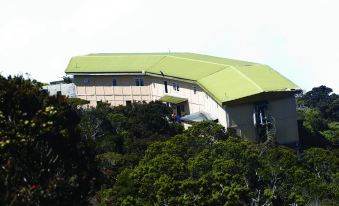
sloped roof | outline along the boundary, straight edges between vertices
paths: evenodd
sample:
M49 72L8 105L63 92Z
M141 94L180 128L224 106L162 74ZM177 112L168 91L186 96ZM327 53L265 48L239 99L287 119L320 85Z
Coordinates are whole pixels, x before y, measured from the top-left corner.
M175 104L179 104L188 100L187 98L182 98L173 96L165 95L166 96L162 96L159 100L159 101L171 103Z
M114 53L112 54L93 54L82 56L77 56L72 58L65 72L70 74L79 73L113 73L136 72L143 72L161 75L161 71L166 76L184 79L194 81L201 87L219 103L223 103L266 92L278 92L296 90L301 89L292 82L268 66L261 64L243 61L222 58L205 55L189 53Z

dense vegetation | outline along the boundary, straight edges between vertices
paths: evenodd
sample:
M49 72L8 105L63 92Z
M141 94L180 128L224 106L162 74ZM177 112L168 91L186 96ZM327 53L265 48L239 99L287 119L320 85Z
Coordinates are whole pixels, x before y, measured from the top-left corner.
M133 104L129 106L110 107L107 103L101 103L95 108L84 109L81 105L86 102L75 99L68 99L61 95L50 96L41 88L41 83L20 77L0 77L0 205L302 205L318 203L322 205L339 205L339 153L336 147L338 143L339 118L338 96L325 86L317 87L298 98L298 111L302 120L301 131L304 140L312 139L312 143L304 146L301 152L271 142L261 145L255 144L240 138L230 131L226 132L222 126L212 122L200 122L184 131L181 125L169 121L172 113L171 109L159 102ZM318 138L326 140L326 144L317 144Z
M328 140L331 144L339 145L339 94L332 93L332 89L325 86L320 86L313 89L302 96L298 100L298 110L300 115L303 120L303 125L306 130L301 132L307 133L304 135L309 138L318 139L322 137Z

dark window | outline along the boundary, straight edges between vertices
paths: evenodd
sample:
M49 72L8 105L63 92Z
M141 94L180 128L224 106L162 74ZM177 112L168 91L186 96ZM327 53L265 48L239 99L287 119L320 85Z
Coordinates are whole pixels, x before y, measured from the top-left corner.
M197 90L196 86L193 86L193 91L195 95L197 91Z
M116 79L112 79L112 86L117 86L117 82Z
M126 101L126 106L131 106L132 104L132 102L130 101Z
M180 108L182 112L185 112L185 105L180 105Z
M266 122L266 112L268 107L268 103L266 102L260 102L255 104L255 123L257 124L264 125Z
M89 78L85 78L84 80L83 78L83 83L85 84L89 84L90 82Z
M135 80L135 85L138 86L144 86L144 80L142 78L138 78L136 79Z
M168 93L167 81L164 81L165 91L165 93Z
M175 91L179 91L179 84L175 83L173 83L173 90Z

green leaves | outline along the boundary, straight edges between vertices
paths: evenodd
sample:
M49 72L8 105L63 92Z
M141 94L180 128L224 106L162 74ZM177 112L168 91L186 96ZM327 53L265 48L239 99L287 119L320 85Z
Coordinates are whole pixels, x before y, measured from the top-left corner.
M319 149L313 149L305 152L304 156L298 157L295 151L281 146L269 148L262 152L260 146L238 138L226 137L216 140L198 125L197 129L194 124L191 130L183 135L178 135L166 141L155 143L149 146L142 161L133 169L118 176L117 184L112 188L116 195L112 195L116 205L123 204L126 199L132 198L135 202L144 205L247 205L251 204L258 205L271 204L275 205L304 204L317 200L331 202L337 201L338 188L336 184L338 180L337 176L338 166L335 151L331 151ZM133 185L132 190L123 185ZM196 136L192 136L192 131L196 131ZM313 168L318 168L319 176ZM129 190L125 193L118 192Z
M79 121L74 105L70 105L66 100L64 96L48 96L47 92L42 89L40 83L26 79L20 76L4 78L0 75L0 172L0 205L10 204L21 205L53 205L83 203L87 201L85 197L88 193L91 185L93 181L89 174L92 170L91 166L92 157L89 155L80 141L79 131L75 128Z

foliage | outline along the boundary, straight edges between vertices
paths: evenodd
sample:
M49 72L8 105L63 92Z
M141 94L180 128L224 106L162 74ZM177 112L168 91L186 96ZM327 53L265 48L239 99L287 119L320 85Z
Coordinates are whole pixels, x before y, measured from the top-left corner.
M316 109L306 108L303 115L304 117L304 124L305 128L306 128L313 133L318 133L316 132L322 131L328 128L327 125L328 121L327 121L320 116L320 111Z
M0 75L0 184L0 204L4 205L8 204L13 205L63 205L83 204L87 202L87 197L91 189L94 185L92 175L95 171L94 158L86 144L81 142L79 132L76 128L80 119L76 112L75 108L66 101L64 96L48 96L47 92L41 89L42 84L30 79L25 79L21 76L11 77L5 78Z
M274 144L259 145L237 137L234 130L224 128L215 122L207 121L196 123L184 131L181 125L170 122L172 110L161 102L137 103L127 106L112 107L106 103L100 103L94 108L85 108L86 101L75 99L68 99L62 95L48 96L47 92L41 89L41 83L21 77L0 78L0 205L86 205L90 204L105 205L308 205L314 204L329 205L339 205L339 150L334 148L310 148L299 154L294 150ZM322 86L312 90L299 98L300 112L307 135L325 137L338 145L338 96L329 88Z
M63 82L67 84L72 83L72 78L68 76L63 76L65 77L61 77L63 78Z
M336 145L339 145L339 122L332 122L328 124L328 129L325 130L320 132L321 134L322 135Z
M104 178L101 189L96 195L96 199L103 204L110 201L108 196L110 189L115 183L118 174L125 168L134 168L143 156L145 151L149 145L157 141L163 141L169 137L182 132L182 126L176 123L172 123L168 121L172 114L172 110L164 104L160 102L140 103L133 103L132 105L124 106L112 107L107 103L103 102L98 104L96 108L82 109L79 110L81 118L79 128L85 141L90 143L95 150L96 154L96 161L98 164L98 168Z
M191 131L174 137L166 141L154 143L148 147L144 157L136 168L123 170L118 176L116 184L109 191L109 205L248 205L281 205L296 204L301 205L315 201L335 204L338 200L338 162L337 151L332 151L321 149L311 149L306 151L304 155L299 158L293 150L280 146L276 146L263 151L262 146L237 138L227 137L217 141L210 135L205 135L210 128L202 129L200 124L196 124L191 127ZM211 123L205 123L210 126L218 126ZM199 131L192 136L192 131Z
M339 121L338 111L334 112L336 113L331 113L331 110L337 110L338 108L338 101L339 97L337 94L333 93L332 89L325 86L320 86L314 88L310 91L303 95L299 100L299 104L301 104L307 107L312 108L317 108L320 112L323 118L330 119L335 121Z
M314 88L299 98L298 99L299 111L299 115L302 119L304 128L309 132L308 137L300 137L303 138L313 139L321 137L325 138L335 145L338 145L339 141L338 129L339 115L339 95L332 93L332 89L325 86L320 86Z
M195 136L204 137L211 137L215 140L220 140L225 138L226 137L226 133L225 129L222 125L218 124L213 123L215 122L209 121L203 121L201 122L197 122L193 124L193 127L189 127L185 132L186 135L188 136L197 137Z

